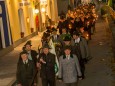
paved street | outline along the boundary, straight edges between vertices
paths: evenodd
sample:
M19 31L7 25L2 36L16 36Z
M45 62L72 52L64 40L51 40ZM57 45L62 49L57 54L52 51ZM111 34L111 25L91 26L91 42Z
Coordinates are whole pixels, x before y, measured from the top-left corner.
M0 57L0 86L9 86L9 84L13 82L14 81L15 81L16 68L18 59L19 57L19 53L21 52L22 48L25 43L23 43L17 47L10 53L4 56ZM29 40L32 40L32 46L33 44L32 49L37 50L39 45L41 45L40 42L41 37L42 33L38 33L39 35L32 38Z
M81 80L79 86L112 86L112 83L113 77L111 76L112 72L110 67L111 59L113 56L113 54L111 50L111 38L109 38L110 36L108 34L106 27L106 23L102 21L98 21L96 25L96 33L93 37L93 38L89 45L90 47L91 55L93 58L86 66L86 80L85 78L82 82Z
M91 54L91 55L93 58L86 65L86 70L85 75L86 73L86 78L83 80L79 81L79 86L111 86L113 85L113 81L111 65L111 60L113 56L112 50L111 47L111 37L107 29L107 25L103 20L99 19L96 24L96 32L93 36L91 41L89 42L89 46ZM0 57L0 86L10 86L9 84L13 81L15 80L16 67L19 53L21 50L24 43L17 47L10 53L4 56ZM40 46L40 39L42 34L40 33L39 35L34 37L31 39L29 40L32 40L32 48L36 50L37 50L38 46L39 44ZM63 83L57 82L57 86L64 86ZM39 82L39 86L41 86L40 80Z
M86 70L85 75L86 73L86 78L83 80L79 81L79 85L77 86L114 86L113 83L113 79L111 65L111 61L113 57L113 55L111 47L111 36L109 32L108 33L107 24L102 20L98 20L96 24L96 33L92 36L92 40L89 42L89 46L91 54L91 56L94 58L87 63L89 64L86 64ZM64 86L64 84L60 82L57 81L57 86ZM41 82L40 84L37 86L41 86Z

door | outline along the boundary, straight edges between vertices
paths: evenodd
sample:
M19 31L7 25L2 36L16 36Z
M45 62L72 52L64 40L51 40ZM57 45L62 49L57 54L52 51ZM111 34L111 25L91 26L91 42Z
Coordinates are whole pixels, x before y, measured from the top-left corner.
M19 19L21 32L24 32L25 34L25 29L24 16L23 9L21 7L18 11Z

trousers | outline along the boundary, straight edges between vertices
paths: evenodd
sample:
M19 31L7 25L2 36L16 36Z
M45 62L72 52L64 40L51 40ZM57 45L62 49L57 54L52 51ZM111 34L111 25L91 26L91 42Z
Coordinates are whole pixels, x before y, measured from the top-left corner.
M46 79L42 79L42 86L56 86L55 80Z
M65 86L77 86L77 82L73 83L65 83Z

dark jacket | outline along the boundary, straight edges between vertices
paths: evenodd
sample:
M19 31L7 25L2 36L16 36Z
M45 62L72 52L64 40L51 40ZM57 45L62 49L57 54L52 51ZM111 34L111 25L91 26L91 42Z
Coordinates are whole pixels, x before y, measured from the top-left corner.
M57 27L58 29L59 27L59 33L62 34L62 28L65 28L65 24L66 26L65 21L61 22L60 20Z
M52 35L52 39L53 43L57 42L55 43L59 42L59 35L57 35L57 39L54 38L54 35Z
M88 58L90 56L89 53L89 48L86 41L83 37L80 37L79 47L80 51L77 49L77 47L75 43L74 39L72 40L73 50L74 51L73 54L77 55L78 51L79 51L80 54L81 52L81 56L79 55L78 54L78 58L79 56L83 58L81 59Z
M43 53L41 53L38 60L39 64L40 62L40 58L41 58L47 63L45 64L41 63L40 77L43 79L47 79L54 80L55 78L55 61L56 63L55 59L55 55L51 53L49 53L46 55Z
M36 66L37 58L38 53L34 50L31 50L31 54L32 60L35 66ZM21 57L19 57L19 62L21 59Z
M38 55L36 51L35 50L31 50L31 53L32 59L35 65L36 65L37 59L37 55Z
M30 86L32 82L32 81L34 78L36 71L36 69L33 62L34 61L28 60L28 63L25 65L22 60L20 60L17 65L17 70L16 75L17 83L22 85L23 86ZM36 80L35 81L36 83Z

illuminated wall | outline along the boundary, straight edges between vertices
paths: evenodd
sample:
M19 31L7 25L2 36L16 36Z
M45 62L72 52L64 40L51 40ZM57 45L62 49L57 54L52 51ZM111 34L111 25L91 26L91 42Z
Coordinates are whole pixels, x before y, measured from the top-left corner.
M34 33L36 31L35 22L34 16L35 16L33 11L34 9L33 1L35 0L6 0L7 7L8 11L9 17L10 22L11 30L13 41L14 42L20 39L21 39L21 33L24 33L24 37L25 37L31 34L32 32L31 28L33 28Z
M12 45L12 39L10 30L9 21L7 13L7 10L6 5L4 0L3 0L1 1L0 2L0 49L3 49L11 45Z

